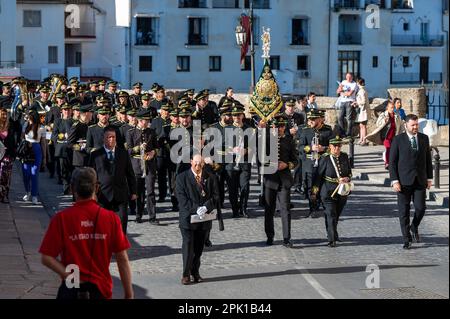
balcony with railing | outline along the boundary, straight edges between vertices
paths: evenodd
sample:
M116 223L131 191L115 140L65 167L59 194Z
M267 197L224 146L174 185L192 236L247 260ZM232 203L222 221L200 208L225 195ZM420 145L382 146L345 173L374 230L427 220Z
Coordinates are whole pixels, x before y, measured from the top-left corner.
M361 41L362 37L361 32L343 32L339 34L339 45L361 45L362 39Z
M420 84L425 83L423 84L438 83L442 83L442 73L430 73L426 76L422 76L422 79L420 73L392 73L391 85L392 84Z
M391 46L411 46L416 47L420 46L425 47L440 47L444 45L444 35L405 35L393 34L391 37Z
M359 0L335 0L334 3L334 9L362 9Z
M178 3L178 7L181 8L207 8L207 1L205 0L179 0Z
M16 77L20 75L20 66L14 61L0 61L0 77L9 78Z
M91 39L95 39L96 37L96 27L95 22L81 22L80 24L80 28L69 28L65 27L65 38L68 39L78 38Z

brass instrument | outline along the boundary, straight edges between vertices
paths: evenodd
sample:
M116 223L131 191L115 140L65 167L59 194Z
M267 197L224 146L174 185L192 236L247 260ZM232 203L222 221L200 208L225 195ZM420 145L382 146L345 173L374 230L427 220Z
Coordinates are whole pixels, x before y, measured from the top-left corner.
M61 90L61 86L63 85L65 78L63 75L56 74L52 74L51 77L51 84L52 92L50 95L49 99L51 102L55 102L56 98L56 96Z
M318 163L320 156L319 157L319 152L318 150L314 151L313 149L312 154L312 159L314 162L314 166L315 168L318 167ZM312 140L312 147L316 146L317 148L320 144L319 138L319 134L316 130L315 135Z
M146 177L147 173L146 165L145 152L146 148L145 137L144 131L143 131L141 136L140 155L140 163L142 172L143 172L141 177L144 178Z

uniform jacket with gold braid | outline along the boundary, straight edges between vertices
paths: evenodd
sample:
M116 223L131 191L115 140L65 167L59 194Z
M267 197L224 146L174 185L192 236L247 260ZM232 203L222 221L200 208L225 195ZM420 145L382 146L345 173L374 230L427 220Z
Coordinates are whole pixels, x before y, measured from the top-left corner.
M319 166L318 171L314 174L313 179L313 185L312 192L316 193L320 191L321 199L331 199L331 196L336 189L339 183L337 174L332 162L331 157L333 156L341 178L347 177L352 178L352 172L348 156L346 153L341 152L338 158L332 155L328 154L323 155L319 160ZM339 195L335 195L335 199Z
M68 147L72 148L73 152L73 166L86 166L88 163L88 154L85 149L81 150L81 146L79 142L81 140L86 141L88 128L89 128L88 124L79 121L74 123L70 129L68 135Z
M159 148L157 136L155 132L152 128L147 128L143 130L138 127L132 129L128 131L126 143L131 160L134 172L136 176L142 176L143 173L141 165L141 144L146 142L145 154L154 150L157 154ZM152 160L146 160L146 168L147 172L156 172L156 153Z
M317 130L313 128L308 127L303 129L300 135L299 148L300 159L302 160L302 166L304 170L308 172L312 172L314 164L314 162L312 159L312 142L315 135L317 131L319 139L319 144L325 147L329 147L329 141L334 137L333 132L331 127L327 125L323 125L320 129ZM323 152L319 155L322 155L326 152Z
M240 169L245 170L251 170L251 165L252 156L256 150L249 148L253 145L256 146L256 134L255 129L248 124L244 123L241 129L245 132L251 131L253 133L249 136L244 134L244 142L243 144L246 151L244 156L241 156L239 166ZM233 157L233 163L227 163L225 169L228 170L233 170L236 162L239 156L235 154ZM234 125L230 125L226 127L228 135L232 133L232 129L239 129ZM238 135L234 136L233 146L238 147L239 145Z
M55 157L63 158L67 158L68 144L68 140L65 135L68 134L70 130L73 125L73 121L71 118L67 119L63 119L59 118L60 119L56 119L53 127L51 140L52 140L55 146Z

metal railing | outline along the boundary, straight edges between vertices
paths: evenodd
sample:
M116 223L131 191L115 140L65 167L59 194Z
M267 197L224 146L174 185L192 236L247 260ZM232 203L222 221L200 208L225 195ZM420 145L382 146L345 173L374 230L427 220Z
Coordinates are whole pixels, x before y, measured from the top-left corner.
M14 61L0 61L0 69L5 69L16 68L17 66L16 62Z
M423 78L421 79L420 73L392 73L392 79L391 84L421 84L422 82L425 84L438 83L442 83L442 73L429 73L427 77L428 78Z
M179 0L178 3L178 7L181 8L206 8L207 6L207 1L205 0Z
M213 0L212 3L212 7L215 8L239 8L239 1L237 0Z
M360 2L359 0L335 0L334 3L334 8L337 9L361 9Z
M417 46L436 47L443 46L444 42L444 35L429 35L425 36L421 35L406 35L392 34L391 37L391 46Z
M342 33L339 33L339 44L341 45L352 44L356 45L360 45L362 40L361 39L361 32L346 32Z
M437 86L434 85L426 89L427 103L427 119L431 119L436 120L439 126L445 125L449 125L449 90L447 85Z

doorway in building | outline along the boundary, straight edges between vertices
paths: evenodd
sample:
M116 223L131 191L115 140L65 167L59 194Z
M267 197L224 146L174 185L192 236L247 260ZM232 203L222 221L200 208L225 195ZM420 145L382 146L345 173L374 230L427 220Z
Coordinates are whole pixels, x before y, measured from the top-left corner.
M427 83L429 82L429 57L420 57L420 82Z

